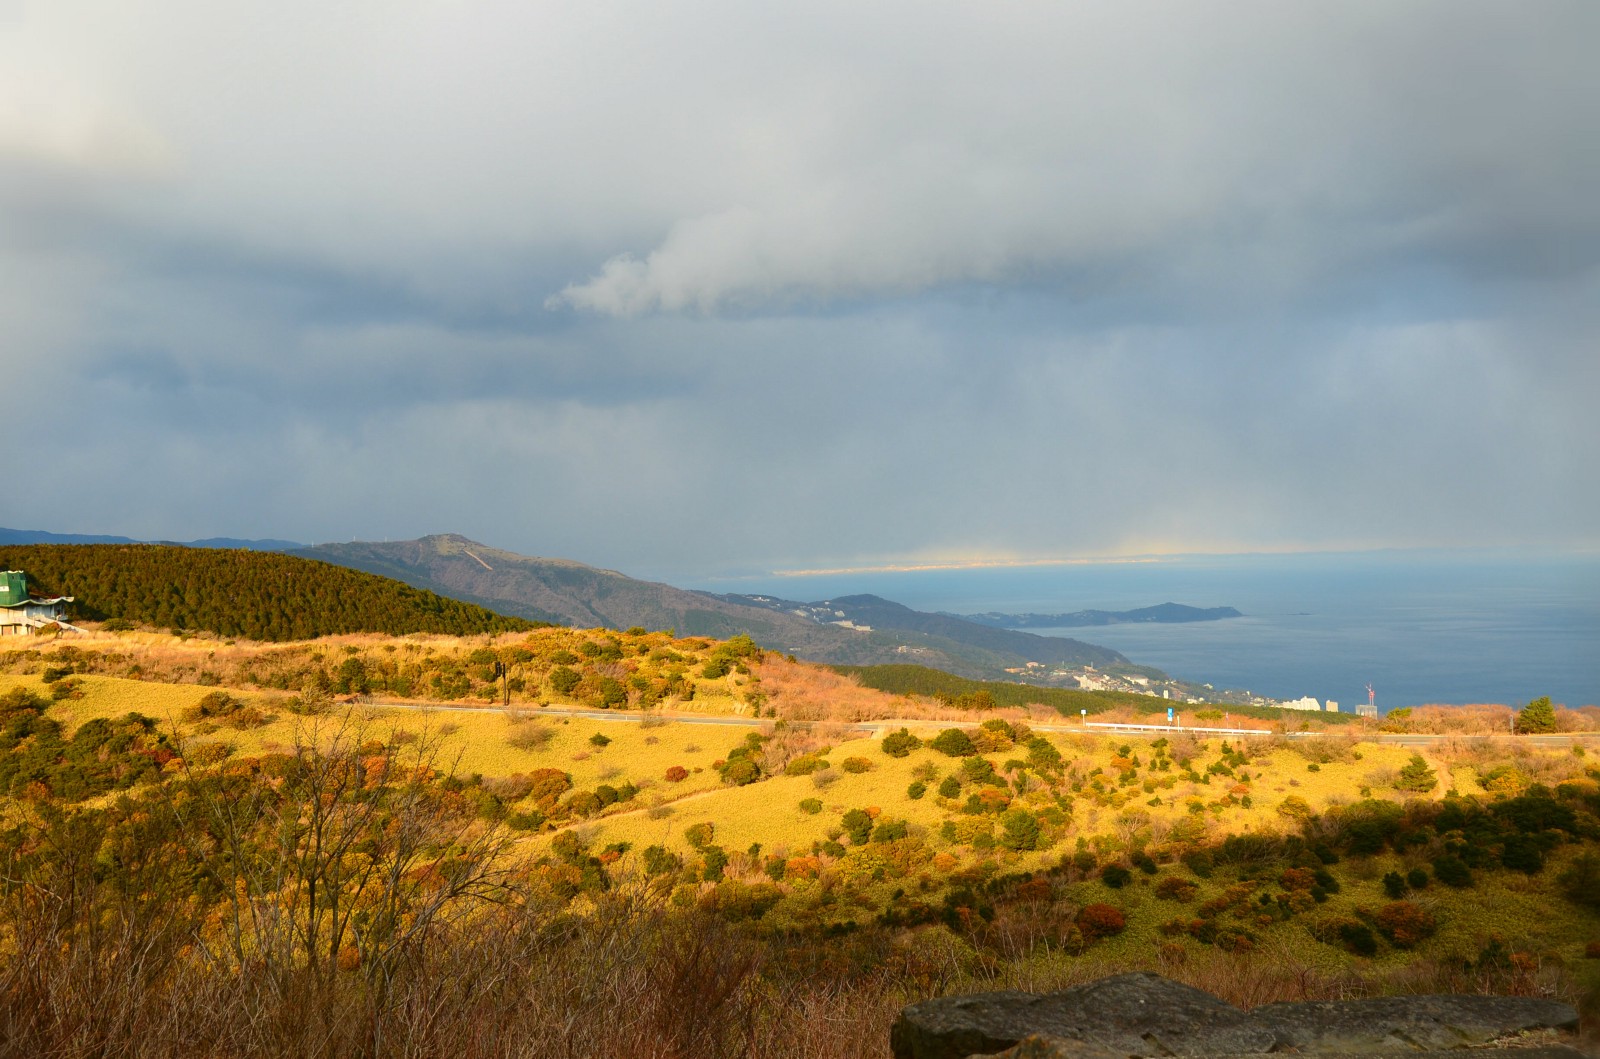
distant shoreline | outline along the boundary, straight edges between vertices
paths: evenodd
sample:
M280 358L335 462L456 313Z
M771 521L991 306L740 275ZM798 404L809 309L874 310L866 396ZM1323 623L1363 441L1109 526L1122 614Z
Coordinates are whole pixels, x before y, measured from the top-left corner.
M1172 624L1222 620L1244 616L1240 611L1230 606L1203 608L1168 602L1153 606L1122 611L1088 610L1053 614L1027 613L1013 614L994 612L954 615L982 625L1011 629L1098 627L1117 624L1141 623Z

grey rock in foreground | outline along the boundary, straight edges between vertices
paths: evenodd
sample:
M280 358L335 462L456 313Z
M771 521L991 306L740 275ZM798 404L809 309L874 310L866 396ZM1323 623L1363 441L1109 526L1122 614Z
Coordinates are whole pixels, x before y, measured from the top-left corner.
M1476 1049L1468 1053L1462 1050L1354 1052L1317 1053L1320 1059L1466 1059L1470 1056L1500 1056L1504 1059L1593 1059L1582 1052L1564 1045L1543 1045L1510 1049ZM1118 1054L1081 1042L1038 1036L1027 1038L1012 1049L990 1056L972 1057L972 1059L1107 1059ZM1218 1056L1211 1059L1260 1059L1259 1054L1231 1056Z
M1542 1029L1577 1030L1577 1012L1568 1005L1539 998L1447 995L1373 998L1353 1001L1274 1003L1255 1009L1251 1017L1273 1029L1280 1050L1292 1048L1303 1052L1345 1052L1368 1053L1384 1050L1432 1050L1477 1047L1513 1034Z
M1578 1023L1574 1008L1552 1001L1527 998L1455 996L1401 997L1354 1001L1271 1004L1248 1014L1207 993L1148 972L1113 976L1052 994L1006 991L935 999L906 1007L890 1033L895 1059L955 1059L1004 1053L1007 1059L1124 1059L1132 1057L1203 1056L1220 1059L1274 1052L1367 1057L1404 1055L1411 1059L1449 1049L1480 1047L1529 1031L1574 1029ZM1518 1049L1516 1059L1553 1059L1580 1054L1559 1046Z
M1005 1050L1035 1033L1086 1043L1120 1056L1213 1055L1268 1052L1276 1041L1274 1033L1240 1010L1207 993L1146 971L1104 978L1060 992L1044 995L1007 991L931 1000L905 1008L891 1031L891 1048L897 1059L957 1059Z

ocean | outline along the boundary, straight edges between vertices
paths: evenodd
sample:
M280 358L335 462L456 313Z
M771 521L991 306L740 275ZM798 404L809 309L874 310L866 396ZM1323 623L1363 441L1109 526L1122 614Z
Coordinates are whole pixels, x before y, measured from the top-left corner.
M1067 636L1108 647L1181 679L1286 699L1308 695L1338 701L1347 712L1373 687L1381 710L1418 704L1523 703L1542 694L1570 706L1600 703L1600 556L1520 556L1450 553L1382 552L1377 553L1176 557L1147 562L759 577L707 581L694 586L720 592L764 593L805 601L869 592L917 609L959 613L1064 613L1087 609L1126 610L1170 601L1200 607L1234 606L1245 616L1192 624L1135 624L1028 631Z

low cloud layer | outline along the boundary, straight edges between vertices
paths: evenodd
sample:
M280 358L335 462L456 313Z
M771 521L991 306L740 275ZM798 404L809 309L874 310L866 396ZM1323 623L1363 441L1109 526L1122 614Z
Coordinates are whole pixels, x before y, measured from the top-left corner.
M147 536L398 537L454 529L506 547L664 575L928 556L1105 554L1125 551L1419 545L1595 548L1600 328L1600 79L1588 52L1600 29L1594 5L1393 4L819 5L778 13L740 5L287 5L260 16L165 0L152 9L61 0L0 10L0 312L11 401L50 428L49 442L3 457L23 510L0 523Z

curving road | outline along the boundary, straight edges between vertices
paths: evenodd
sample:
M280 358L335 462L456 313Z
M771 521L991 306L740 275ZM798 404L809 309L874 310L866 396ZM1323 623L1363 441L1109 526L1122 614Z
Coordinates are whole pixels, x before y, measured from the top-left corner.
M616 723L640 723L647 720L675 723L759 728L773 720L716 715L598 710L555 706L462 706L445 703L427 703L375 700L359 704L369 708L444 713L456 712L489 713L525 712L541 716L566 716ZM1034 731L1154 737L1184 733L1212 736L1260 736L1281 735L1288 738L1307 738L1325 735L1341 735L1340 731L1279 733L1267 730L1095 722L1028 724ZM1514 736L1508 733L1478 735L1411 733L1367 733L1360 740L1406 746L1428 746L1452 739L1472 742L1516 740L1529 745L1564 748L1577 742L1600 744L1600 731L1543 735ZM902 727L978 727L979 721L939 720L904 718L854 722L789 722L798 728L824 724L869 734L879 734Z

